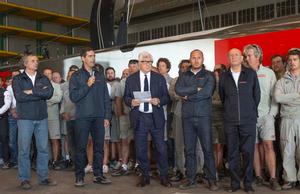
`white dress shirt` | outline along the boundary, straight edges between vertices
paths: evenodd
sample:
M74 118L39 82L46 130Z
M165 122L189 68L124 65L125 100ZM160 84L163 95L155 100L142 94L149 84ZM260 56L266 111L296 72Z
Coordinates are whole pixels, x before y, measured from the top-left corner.
M141 71L140 72L140 80L141 92L145 91L144 90L144 83L145 75L147 75L148 83L148 87L150 92L150 86L151 72L146 73L146 74ZM144 110L144 103L141 103L139 107L139 111L144 113L150 113L154 112L152 110L152 105L149 101L149 110L146 112Z
M31 80L33 84L33 86L34 86L37 73L36 71L35 74L33 76L29 75L25 70L25 72Z

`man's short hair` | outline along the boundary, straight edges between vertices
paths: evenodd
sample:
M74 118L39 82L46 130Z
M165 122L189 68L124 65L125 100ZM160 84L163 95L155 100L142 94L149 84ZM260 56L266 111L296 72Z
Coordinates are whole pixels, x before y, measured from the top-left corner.
M151 60L152 61L153 61L153 57L152 56L149 52L145 51L141 51L143 52L139 53L138 58L139 62L142 58L146 58L144 57L148 58L148 56Z
M164 62L166 64L168 71L169 72L171 68L171 64L169 60L166 58L159 58L156 65L157 69L159 67L159 63L162 62Z
M79 69L80 68L76 65L71 65L69 68L69 72L71 70L78 71Z
M83 48L80 53L81 58L82 57L86 57L87 53L87 52L91 51L95 51L90 47L86 47L88 48Z
M21 63L24 65L28 62L28 58L31 57L35 56L36 57L38 56L32 53L27 53L29 54L25 54L21 59Z
M282 63L286 62L285 61L284 57L282 55L276 54L271 56L271 60L272 60L278 57L282 60Z
M134 59L130 59L132 60L129 60L128 64L128 68L131 64L135 64L138 65L138 60Z
M178 68L182 68L181 67L183 63L187 63L190 64L190 61L188 59L185 59L181 60L181 61L178 66Z
M246 55L248 51L248 50L252 49L254 52L254 56L258 58L259 58L259 62L262 63L263 57L263 53L262 49L259 45L255 44L249 44L245 46L244 45L243 54Z
M112 70L114 73L115 75L115 69L112 67L108 67L107 69L106 67L105 74L106 74L108 70Z
M52 69L49 67L45 67L43 70L44 73L46 70L50 70L53 74L53 69Z
M300 60L300 49L298 48L293 48L289 50L287 56L288 59L291 55L298 55L298 56Z

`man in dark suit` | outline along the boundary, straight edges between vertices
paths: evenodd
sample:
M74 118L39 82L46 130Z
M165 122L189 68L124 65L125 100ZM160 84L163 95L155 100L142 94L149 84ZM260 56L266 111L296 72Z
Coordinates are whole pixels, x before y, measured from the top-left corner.
M165 105L169 102L169 97L166 82L163 76L150 70L153 62L153 59L151 54L147 52L141 52L138 57L139 61L140 71L137 72L128 77L126 81L125 88L124 100L127 106L131 107L130 118L132 127L134 128L136 155L142 171L142 175L143 175L137 185L139 187L143 187L150 183L149 169L150 165L147 155L147 141L148 133L150 133L156 149L158 169L160 173L161 183L163 186L170 187L171 185L168 179L167 147L164 141L164 133L165 119L163 107ZM143 102L139 99L135 98L133 92L143 92L146 91L151 91L151 97L148 102Z

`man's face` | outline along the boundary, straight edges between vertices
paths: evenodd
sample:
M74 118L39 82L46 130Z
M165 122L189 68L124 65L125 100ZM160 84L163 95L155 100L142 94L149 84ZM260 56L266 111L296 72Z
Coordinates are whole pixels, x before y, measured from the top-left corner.
M110 69L106 71L106 77L108 81L113 81L115 78L115 74L113 70L111 69Z
M284 64L281 57L278 56L272 59L272 68L274 72L279 72L284 71L284 68L285 70Z
M85 65L90 68L94 67L95 63L95 52L91 50L92 51L88 51L87 50L86 55L85 57L81 57L82 60L84 64Z
M122 73L122 78L127 78L129 75L129 69L124 69Z
M52 80L52 70L48 69L45 69L43 72L44 75L50 80Z
M12 74L12 78L13 78L21 73L18 71L13 71Z
M24 66L25 66L27 70L34 71L36 71L38 69L38 65L39 61L37 57L35 56L28 56L25 61Z
M256 58L255 53L253 49L249 49L245 54L247 55L245 56L248 64L250 67L251 68L254 70L256 70L260 64L259 59L259 57L257 57Z
M138 71L139 69L138 64L134 63L130 64L129 65L129 73L130 75Z
M291 55L288 57L288 61L289 67L291 71L300 70L300 60L299 55Z
M202 52L198 51L193 51L190 55L190 62L192 66L193 69L201 69L203 64L204 58Z
M61 76L58 72L54 72L52 76L53 83L54 82L60 84L62 80Z
M190 63L187 63L185 62L181 64L180 67L179 71L182 73L186 72L188 69L190 65Z
M159 73L163 75L168 73L169 69L167 68L167 64L165 63L166 62L160 61L158 65L158 69Z
M243 57L240 50L236 49L231 49L228 54L228 59L231 67L238 66L240 66L241 65L243 61Z
M142 56L139 61L139 65L140 69L143 73L147 73L151 71L152 64L153 62L151 57L149 56Z

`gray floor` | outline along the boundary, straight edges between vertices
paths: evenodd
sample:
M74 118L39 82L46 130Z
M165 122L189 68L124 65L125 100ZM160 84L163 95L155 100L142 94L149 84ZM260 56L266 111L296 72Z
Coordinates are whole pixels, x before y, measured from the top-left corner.
M73 186L74 180L74 173L70 171L50 171L50 177L58 182L58 185L54 187L49 187L41 186L37 185L37 181L36 172L32 172L32 182L33 188L28 191L21 190L19 186L17 169L11 169L7 170L0 170L0 194L68 194L95 194L100 193L104 194L108 193L117 194L181 194L191 193L194 194L198 194L213 193L208 190L205 184L199 184L197 188L191 190L183 191L178 189L178 183L173 185L173 188L165 188L159 185L159 181L151 179L151 185L144 188L139 188L135 187L137 179L136 175L131 175L124 177L112 177L108 176L113 182L113 184L107 186L99 185L92 183L92 175L88 174L85 179L86 185L82 188L76 188ZM257 194L262 193L266 194L275 193L275 192L266 187L254 188ZM229 183L229 179L221 180L221 189L215 193L228 193L224 191L224 187L228 187ZM290 191L282 191L279 193L290 194L299 194L300 190L294 190ZM237 194L241 193L245 194L244 190L236 193Z

